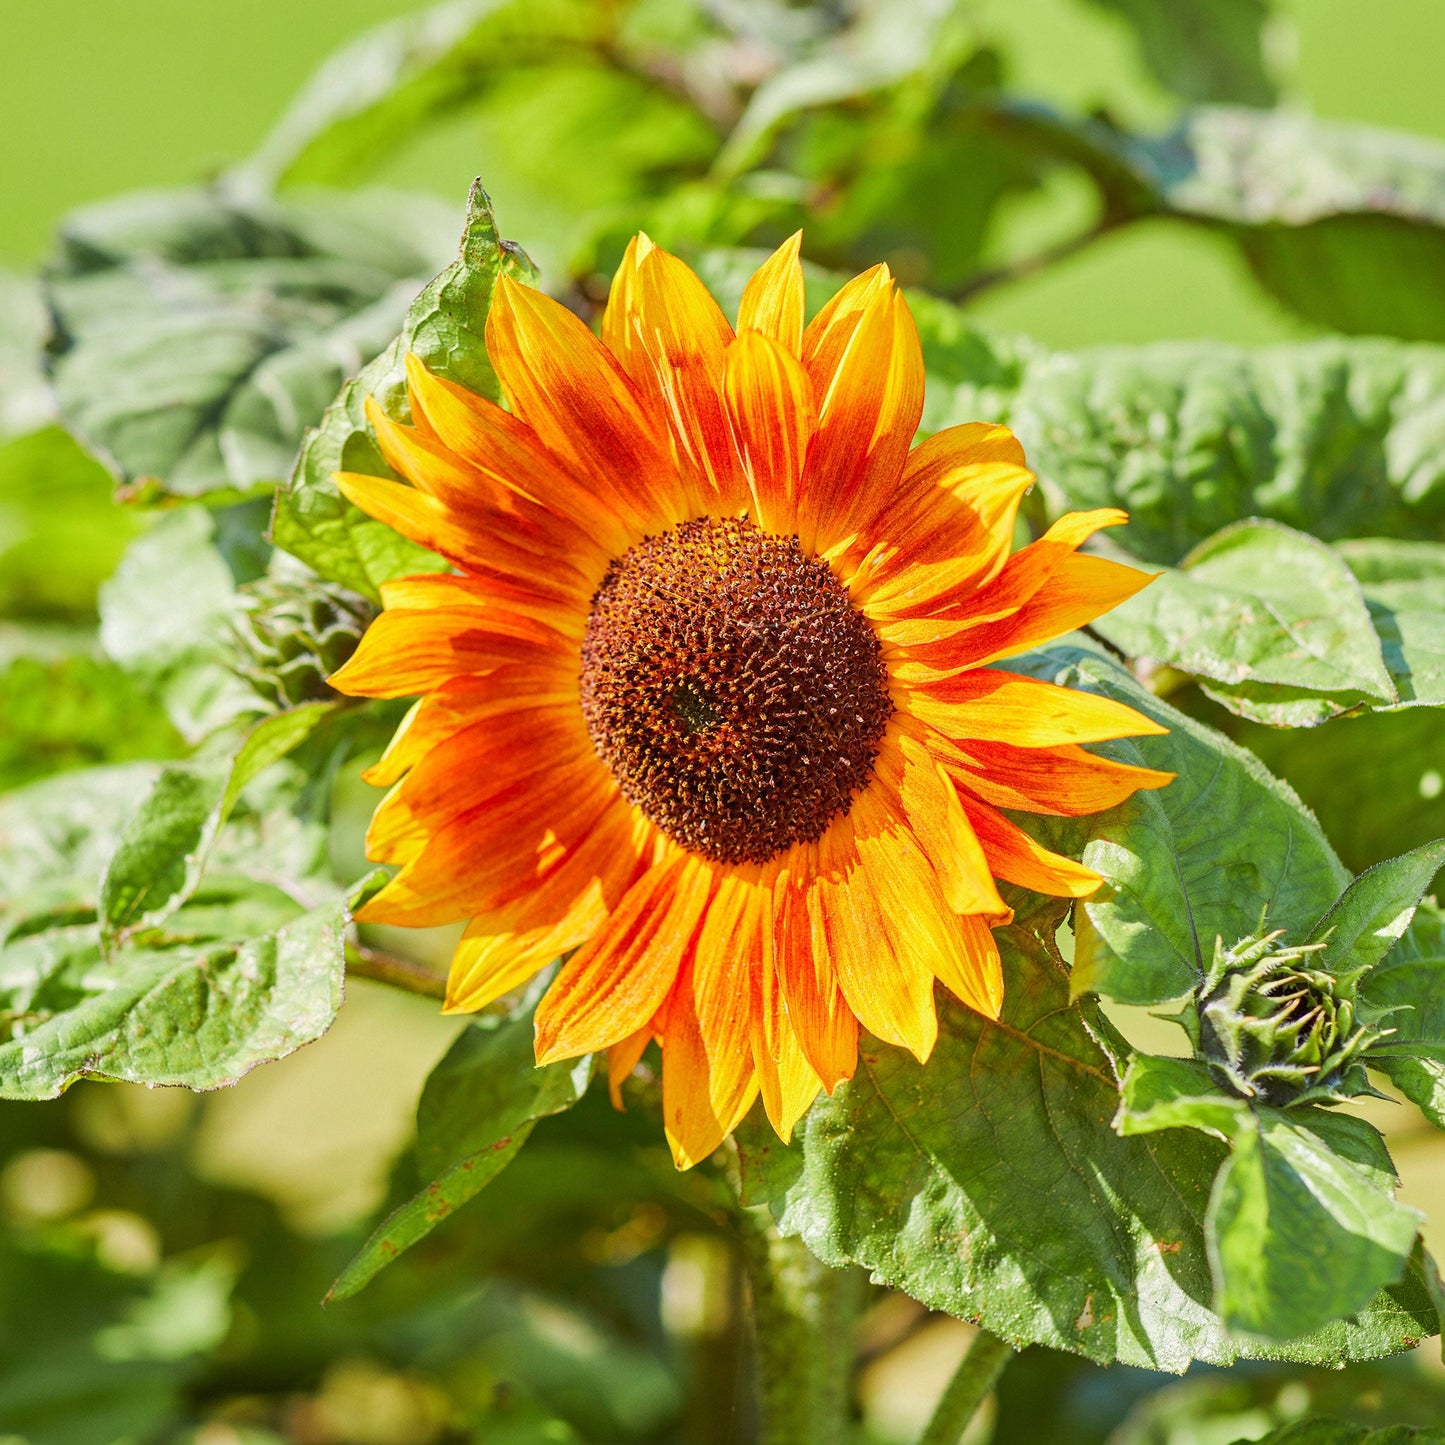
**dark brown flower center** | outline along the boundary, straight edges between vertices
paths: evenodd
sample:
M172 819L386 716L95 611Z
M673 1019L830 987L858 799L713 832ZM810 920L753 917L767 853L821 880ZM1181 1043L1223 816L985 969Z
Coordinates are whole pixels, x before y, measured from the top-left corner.
M581 702L593 745L616 777L623 794L662 830L693 851L729 863L766 861L798 842L816 840L870 780L878 746L892 709L879 640L826 563L806 556L796 538L767 534L745 519L700 518L640 543L612 563L594 598L582 648Z

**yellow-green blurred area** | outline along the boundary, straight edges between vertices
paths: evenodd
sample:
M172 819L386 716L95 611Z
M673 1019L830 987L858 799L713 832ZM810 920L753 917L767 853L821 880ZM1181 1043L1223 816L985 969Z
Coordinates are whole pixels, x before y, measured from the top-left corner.
M463 1025L429 1002L356 979L325 1038L211 1096L83 1082L55 1104L0 1104L0 1226L61 1241L75 1266L61 1293L25 1304L64 1371L66 1333L84 1334L102 1293L117 1300L84 1368L96 1368L96 1411L87 1427L60 1418L32 1436L10 1436L0 1409L0 1445L146 1445L154 1399L177 1386L166 1364L211 1341L210 1390L226 1407L176 1440L194 1445L437 1445L459 1439L456 1400L504 1398L522 1352L557 1399L579 1390L601 1401L588 1445L645 1439L695 1445L753 1438L740 1364L723 1349L740 1286L705 1206L635 1202L565 1246L588 1269L645 1259L659 1276L671 1363L718 1377L711 1396L681 1407L670 1381L553 1310L536 1279L429 1310L423 1299L466 1268L508 1270L485 1239L441 1255L412 1284L379 1282L371 1305L318 1303L385 1197L426 1077ZM0 267L24 273L44 261L56 226L71 209L133 189L185 185L247 157L323 57L367 26L417 8L382 0L75 0L62 5L13 0L0 19ZM111 502L111 479L56 431L25 439L51 459L0 452L0 661L10 690L0 748L0 787L34 773L37 748L56 771L90 762L103 732L108 760L177 756L183 741L127 680L96 688L90 674L115 664L71 643L94 626L95 594L147 520ZM1264 293L1227 235L1162 217L1122 227L1081 252L964 303L977 323L1062 348L1192 337L1255 345L1321 334ZM1416 1417L1445 1422L1438 1365L1427 1349L1407 1361L1334 1378L1325 1371L1196 1373L1150 1403L1158 1379L1139 1371L1101 1372L1036 1351L1019 1364L1002 1400L1018 1439L1223 1444L1309 1413L1353 1410L1366 1421L1419 1400ZM1432 0L1284 0L1271 35L1288 107L1445 140L1445 4ZM458 213L473 176L484 179L504 231L527 247L547 278L570 263L568 216L606 202L608 180L563 167L561 181L509 135L579 123L567 109L566 74L520 73L383 162L373 181L432 193ZM1122 124L1162 131L1179 106L1147 71L1124 21L1078 0L976 0L977 24L1006 52L1009 88L1079 113L1104 105ZM971 1331L893 1295L867 1316L861 1398L876 1445L916 1437ZM1089 187L1058 176L1040 191L1003 201L983 242L986 263L1046 249L1090 222ZM1388 1134L1406 1200L1430 1216L1425 1241L1445 1255L1445 1144L1412 1108L1373 1101L1365 1113ZM335 853L344 877L362 869L361 836L374 796L350 771L338 784ZM556 1418L521 1414L483 1439L514 1445L581 1440ZM584 120L598 145L616 133L645 165L646 129L600 109ZM227 1283L270 1251L275 1278L239 1305L227 1305ZM391 943L441 970L455 934L443 930ZM1151 1018L1120 1015L1129 1035L1176 1053L1183 1038ZM498 1210L523 1217L544 1185L528 1174ZM1387 838L1355 838L1354 868L1397 851ZM26 1409L60 1390L38 1365L25 1379ZM1167 1418L1191 1400L1201 1415L1197 1434L1168 1433ZM1378 730L1384 752L1405 723L1365 718L1342 726ZM455 1232L510 1229L474 1206ZM1405 781L1434 806L1441 774L1429 770ZM289 1316L291 1329L258 1353L253 1335ZM65 519L39 546L34 518L56 509ZM472 1356L448 1352L457 1331L484 1342ZM160 1234L183 1244L172 1274ZM54 635L54 657L34 651L40 634ZM32 628L21 663L11 633ZM987 1439L991 1416L968 1438Z

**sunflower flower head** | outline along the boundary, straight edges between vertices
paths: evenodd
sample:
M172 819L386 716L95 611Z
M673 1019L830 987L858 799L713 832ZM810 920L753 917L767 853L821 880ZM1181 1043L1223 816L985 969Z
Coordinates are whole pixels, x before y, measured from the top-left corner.
M1003 979L991 928L1012 918L996 879L1066 898L1088 895L1098 875L1038 845L1007 812L1080 815L1106 808L1171 776L1106 760L1082 745L1163 730L1123 704L1013 674L993 664L1084 623L1136 592L1148 576L1077 550L1097 529L1126 520L1117 510L1066 515L1035 543L1010 556L1015 514L1032 478L1013 434L987 423L950 428L913 447L923 402L923 361L910 312L885 266L858 276L805 327L798 237L784 244L748 282L734 328L690 268L639 235L617 273L599 337L547 296L501 277L485 334L506 407L479 398L409 359L411 426L368 409L384 457L403 481L341 473L336 484L360 508L441 554L455 571L387 583L383 611L332 685L357 696L421 697L369 778L389 788L367 835L370 855L400 870L358 917L416 927L469 919L449 973L448 1010L478 1010L573 949L535 1012L539 1063L607 1050L614 1091L652 1040L661 1046L665 1129L680 1167L709 1156L759 1096L784 1140L815 1097L855 1072L860 1027L926 1060L936 1039L935 980L981 1014L998 1017Z

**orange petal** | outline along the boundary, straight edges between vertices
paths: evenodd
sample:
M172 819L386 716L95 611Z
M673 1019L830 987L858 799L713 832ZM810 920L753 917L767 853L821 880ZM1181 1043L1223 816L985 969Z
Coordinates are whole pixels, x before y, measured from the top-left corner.
M1159 789L1174 779L1174 774L1115 762L1070 745L1053 748L1022 748L999 742L952 744L940 739L936 751L950 775L972 792L997 807L1058 816L1080 816L1095 813L1117 805L1139 789Z
M970 740L1006 742L1023 747L1044 747L1101 741L1120 737L1165 734L1168 730L1128 706L1098 695L990 668L946 676L911 689L907 710L948 739L967 745Z
M815 954L826 948L833 961L844 998L860 1022L881 1040L907 1048L925 1062L936 1042L937 1026L933 1000L933 969L913 951L898 951L888 915L897 900L889 846L897 842L898 830L880 826L868 791L858 796L847 818L834 823L819 845L820 870L808 895ZM903 900L904 909L926 907L932 901L913 897ZM865 845L864 835L876 840L886 833L888 841L880 847Z
M373 620L351 659L327 680L333 688L348 695L387 698L415 695L433 690L460 675L483 673L509 663L568 665L575 656L575 645L538 621L498 609L466 608L390 609Z
M829 1093L856 1070L858 1021L841 992L829 947L829 936L823 894L815 876L818 866L818 848L807 844L793 851L790 865L780 870L773 887L772 915L763 914L764 976L770 987L774 981L791 1034L808 1065ZM788 1040L780 1033L764 1038L766 1048L775 1049L779 1073L776 1107L781 1117L786 1115L783 1071ZM793 1081L801 1090L806 1082L796 1077Z
M636 1068L652 1038L651 1027L645 1027L608 1049L608 1086L610 1099L614 1108L620 1111L625 1107L622 1095L622 1086Z
M575 648L580 648L596 583L585 582L567 568L554 568L534 563L530 569L508 574L497 572L482 574L428 573L391 579L378 587L386 609L448 609L474 607L485 613L498 611L532 619L571 641Z
M922 355L912 318L885 267L877 267L847 284L808 327L803 338L803 360L818 402L819 427L811 449L799 534L806 550L822 553L850 537L894 499L922 410L924 378Z
M1044 895L1076 898L1091 895L1102 882L1101 876L1073 860L1045 849L1016 825L981 800L965 792L960 792L960 799L996 876Z
M774 967L769 963L758 971L752 1022L752 1053L765 1110L778 1136L787 1144L798 1121L822 1089L821 1080L808 1062L789 1017ZM856 1058L857 1024L839 997L839 1008L852 1024L853 1051Z
M656 412L666 418L675 466L689 479L692 513L727 513L745 505L746 492L722 403L722 380L725 355L734 333L714 299L687 265L641 236L633 241L616 276L603 325L603 340Z
M712 870L690 854L680 854L650 870L633 886L601 930L566 965L541 1002L535 1015L537 1061L542 1064L608 1047L644 1027L667 998L706 909L712 890Z
M756 331L778 343L795 358L801 355L805 305L804 280L800 261L801 231L798 231L780 246L754 274L744 288L738 312L738 332Z
M542 444L577 478L586 478L605 502L643 536L687 518L688 496L668 448L666 430L606 346L571 312L542 293L501 276L486 323L487 347L512 411L531 427Z
M757 331L744 332L728 350L723 393L731 431L753 503L757 522L764 530L785 535L797 530L800 492L809 445L817 423L811 382L794 356L780 343Z

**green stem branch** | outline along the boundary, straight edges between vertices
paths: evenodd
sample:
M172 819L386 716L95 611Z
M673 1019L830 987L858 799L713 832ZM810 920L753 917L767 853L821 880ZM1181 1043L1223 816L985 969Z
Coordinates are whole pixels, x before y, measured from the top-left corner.
M980 1329L945 1390L931 1419L917 1445L957 1445L963 1433L1013 1354L1012 1346L995 1336Z
M447 981L422 965L406 959L360 944L348 944L346 948L347 974L383 983L417 995L437 999L445 999Z

